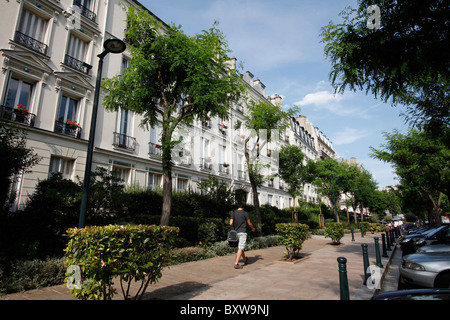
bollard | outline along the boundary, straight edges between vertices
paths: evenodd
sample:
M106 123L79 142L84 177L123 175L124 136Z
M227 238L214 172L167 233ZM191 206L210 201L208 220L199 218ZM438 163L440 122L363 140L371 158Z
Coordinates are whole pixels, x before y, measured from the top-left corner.
M379 239L378 237L374 237L375 244L376 258L376 263L379 268L383 268L383 265L381 261L381 258L379 246Z
M352 240L350 241L355 241L354 236L354 230L352 227L351 230Z
M396 241L394 237L394 233L392 229L390 231L391 242L392 246L395 246L395 243Z
M368 249L368 245L365 243L363 243L362 245L361 243L363 255L364 271L364 279L363 284L366 285L367 281L367 280L370 276L370 275L367 271L369 268Z
M386 242L385 238L385 234L383 232L382 237L382 251L383 249L382 256L384 257L388 257L387 253Z
M345 257L339 257L337 259L339 267L339 271L340 291L340 300L349 300L349 293L348 282L346 266L347 260Z
M390 237L388 231L386 231L385 235L386 233L387 247L387 251L391 251L390 245L391 247Z
M361 233L361 237L364 238L364 233L363 226L361 226L360 229Z

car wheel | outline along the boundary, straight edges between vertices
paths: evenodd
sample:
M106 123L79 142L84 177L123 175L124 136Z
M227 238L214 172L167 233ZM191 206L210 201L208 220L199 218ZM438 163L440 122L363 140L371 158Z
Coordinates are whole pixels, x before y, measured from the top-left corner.
M444 272L446 273L439 274L435 281L435 288L450 288L450 272Z

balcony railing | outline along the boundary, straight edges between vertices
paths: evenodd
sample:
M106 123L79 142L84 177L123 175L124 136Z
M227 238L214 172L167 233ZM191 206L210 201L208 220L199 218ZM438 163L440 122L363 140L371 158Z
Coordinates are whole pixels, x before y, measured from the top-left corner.
M129 151L134 151L136 147L136 138L125 135L120 133L114 132L113 142L113 146L117 148L121 148L126 150Z
M246 175L245 171L241 170L237 170L238 175L238 179L242 180L246 180Z
M212 170L212 163L210 163L210 159L208 158L200 158L200 168L206 170Z
M162 158L162 154L161 145L149 142L149 153L150 157L157 159L161 159Z
M74 0L73 4L77 6L81 9L81 15L85 16L86 17L94 22L95 22L96 18L96 14L82 4L81 1L77 0Z
M71 56L67 54L65 56L64 64L65 64L70 67L75 69L86 74L89 74L89 70L93 67L92 66Z
M34 127L35 120L36 116L35 114L29 113L25 114L18 110L10 107L4 106L0 106L0 118L3 119L10 121L14 121L23 124L30 126L30 127Z
M55 125L54 132L63 134L64 135L72 136L73 137L79 139L81 135L81 127L74 127L66 124L66 122L62 121L55 121Z
M46 55L47 50L48 46L45 44L33 38L18 31L16 31L15 34L14 40L15 42L28 48L39 53Z
M223 164L219 164L219 173L227 175L229 174L229 165L224 163Z

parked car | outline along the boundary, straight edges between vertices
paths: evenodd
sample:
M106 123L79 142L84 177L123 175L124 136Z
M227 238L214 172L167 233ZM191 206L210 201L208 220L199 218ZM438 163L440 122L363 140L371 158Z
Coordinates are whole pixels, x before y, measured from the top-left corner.
M407 233L410 234L417 234L425 232L431 229L437 228L436 227L436 225L432 224L427 224L422 226L409 229Z
M426 231L422 233L414 234L405 236L400 242L400 246L402 250L402 255L405 255L413 253L421 246L436 243L441 243L450 242L450 229L449 231L450 224L445 224L438 227Z
M419 247L416 251L416 253L438 252L450 252L450 243L442 243L440 244L436 244L426 245Z
M372 297L372 300L450 300L450 289L412 289L410 290L402 290L382 293Z
M450 288L450 252L431 252L427 253L416 253L407 255L402 258L402 263L399 268L400 274L399 285L399 289L403 289L412 287L415 288Z

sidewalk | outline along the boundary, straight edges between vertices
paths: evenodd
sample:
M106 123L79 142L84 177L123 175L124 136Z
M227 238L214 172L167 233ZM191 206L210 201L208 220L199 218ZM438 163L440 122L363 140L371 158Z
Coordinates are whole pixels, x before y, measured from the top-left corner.
M159 282L149 286L144 296L144 300L340 300L340 290L337 258L341 256L347 258L347 272L350 300L370 300L376 289L369 289L363 283L364 269L361 243L368 243L369 265L376 265L374 237L380 237L380 250L382 254L381 234L366 234L364 238L355 233L355 242L349 234L343 238L340 245L332 245L330 240L320 236L314 236L304 242L301 252L302 258L295 263L281 261L284 247L275 247L245 252L249 258L248 264L242 269L237 270L233 268L235 256L216 257L211 259L186 263L162 269L163 275ZM0 300L73 300L69 290L63 285L2 296ZM394 263L390 265L389 258L381 258L385 269L384 283L382 283L381 292L396 290L395 270L398 270L398 258L393 259ZM124 299L118 286L118 294L114 297L115 301ZM387 251L389 257L402 250Z

